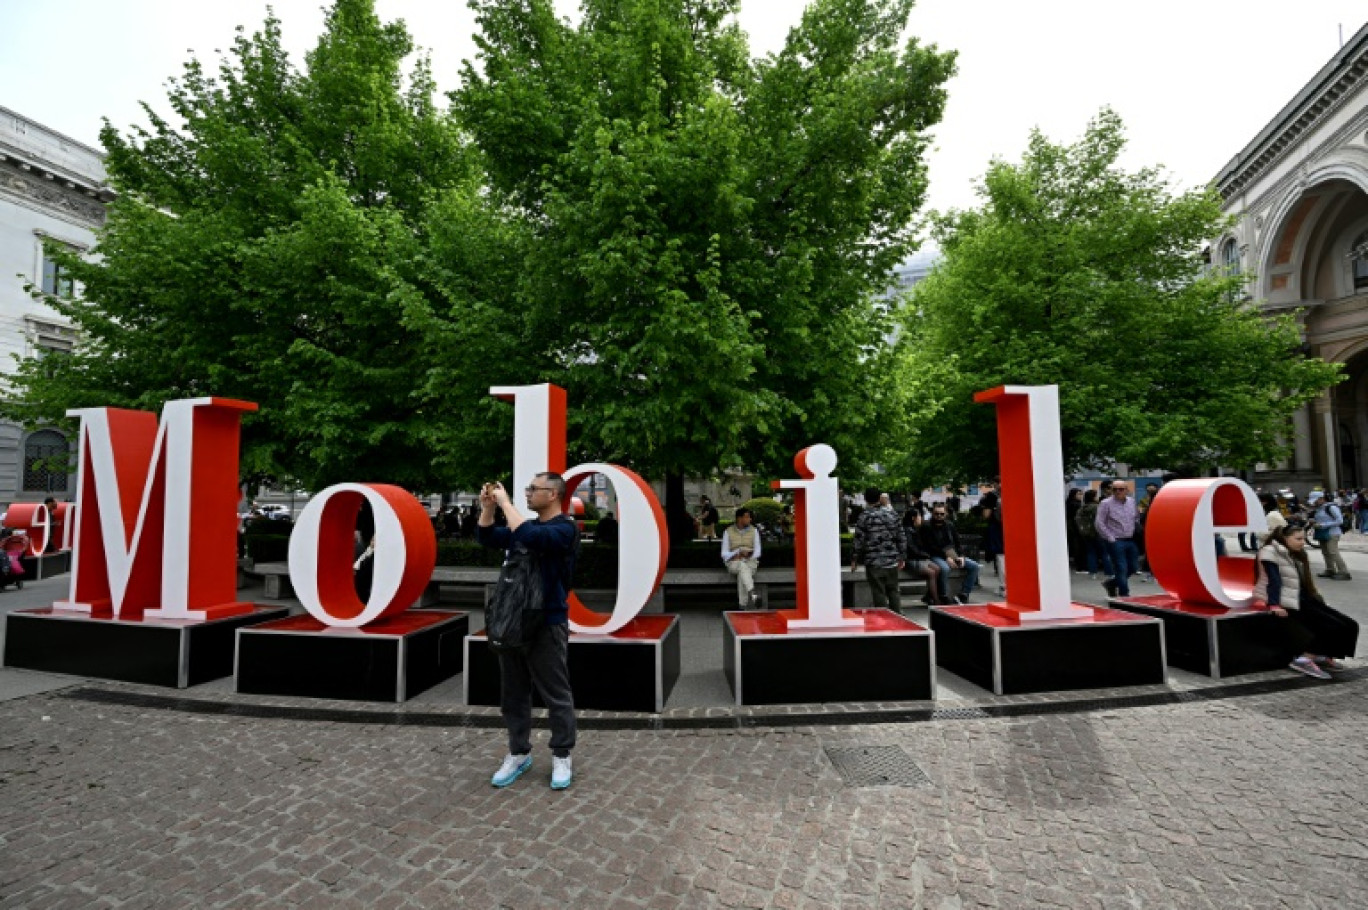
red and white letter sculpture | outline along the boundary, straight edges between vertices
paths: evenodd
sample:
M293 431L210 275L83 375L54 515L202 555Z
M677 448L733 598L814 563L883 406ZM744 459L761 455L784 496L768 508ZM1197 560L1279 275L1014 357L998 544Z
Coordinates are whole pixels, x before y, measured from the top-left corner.
M605 621L601 615L587 608L572 591L569 597L569 627L576 633L608 635L626 626L641 612L664 577L669 544L663 512L649 485L638 474L621 466L609 464L580 464L566 470L566 395L563 388L548 385L493 387L490 394L515 405L513 477L510 493L523 490L539 472L561 473L567 482L565 506L580 483L597 473L608 476L617 497L622 534L619 549L619 585L612 614Z
M69 600L55 604L54 608L125 619L205 620L251 612L253 605L236 602L236 570L239 430L241 412L256 410L255 404L218 397L167 402L160 423L152 413L112 408L79 409L67 413L81 419L76 507L72 530L72 574Z
M990 604L990 611L1017 619L1022 623L1091 617L1092 608L1072 602L1064 507L1064 477L1057 386L1002 386L975 394L975 402L996 404L997 415L1007 593L1009 602Z
M64 502L58 502L52 512L52 521L61 528L61 539L59 545L59 550L69 550L73 547L74 535L74 527L75 507L74 503Z
M840 536L839 527L839 482L832 474L837 464L837 456L833 448L823 443L800 450L794 461L795 468L803 479L774 481L773 488L794 490L796 591L797 607L792 611L779 611L790 630L833 630L863 628L866 620L857 613L842 609Z
M44 552L52 532L53 517L44 503L13 503L5 514L5 526L17 531L23 531L27 536L27 555L36 557Z
M1239 610L1253 605L1254 568L1249 557L1216 557L1214 535L1221 532L1267 532L1267 522L1255 492L1240 480L1232 478L1174 480L1164 485L1151 504L1147 517L1145 535L1147 556L1156 581L1168 594L1186 603L1218 605Z
M329 487L311 499L300 514L289 543L289 575L297 597L308 612L325 625L340 628L358 628L407 610L425 590L435 566L437 549L435 532L422 504L407 491L391 485L346 483ZM374 517L375 545L371 593L363 604L355 589L353 568L356 519L364 501L369 503Z

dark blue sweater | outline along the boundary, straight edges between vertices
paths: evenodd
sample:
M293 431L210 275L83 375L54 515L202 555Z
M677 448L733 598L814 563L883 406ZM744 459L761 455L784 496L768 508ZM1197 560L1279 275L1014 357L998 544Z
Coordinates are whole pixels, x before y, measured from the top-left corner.
M477 526L476 539L484 546L509 550L518 542L537 556L543 582L544 608L547 625L565 624L568 619L568 599L575 562L575 548L578 532L573 520L563 514L544 522L539 520L524 521L515 531L499 526Z

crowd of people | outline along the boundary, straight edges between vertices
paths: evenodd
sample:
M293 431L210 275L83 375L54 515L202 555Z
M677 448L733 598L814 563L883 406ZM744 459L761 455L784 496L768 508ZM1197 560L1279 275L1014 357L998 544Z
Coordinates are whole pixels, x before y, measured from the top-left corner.
M1338 544L1347 533L1368 534L1368 490L1311 491L1304 500L1288 489L1272 492L1257 490L1269 528L1267 535L1239 534L1239 550L1252 555L1255 597L1286 623L1285 639L1295 652L1290 668L1323 679L1355 652L1358 624L1326 604L1316 580L1345 581L1352 579ZM975 505L977 540L965 541L956 526L962 500L957 493L932 503L912 495L899 513L887 492L872 487L842 516L853 533L852 570L863 564L874 606L901 611L900 580L904 571L925 581L924 605L965 605L978 585L983 564L996 568L998 597L1007 595L1001 502L997 490L984 491ZM1125 479L1101 481L1096 490L1069 489L1065 504L1068 550L1074 571L1099 579L1111 597L1129 597L1132 578L1151 583L1145 544L1146 520L1161 485L1149 482L1138 499ZM721 516L709 497L702 495L693 516L699 538L720 543L722 563L736 579L739 607L756 608L755 577L766 540L791 541L794 533L792 506L784 506L777 521L760 526L749 508L737 508L733 522L719 532ZM476 540L483 504L452 505L432 517L438 538ZM615 544L618 525L610 512L599 521L599 540ZM1324 561L1323 572L1312 572L1309 550L1319 548ZM243 525L266 516L254 507L240 517ZM1225 555L1225 539L1218 534L1212 544L1219 555ZM358 579L365 574L368 551L357 559ZM505 526L502 508L492 511L493 524ZM368 543L364 534L358 537L358 552ZM958 574L958 587L952 592L952 577Z

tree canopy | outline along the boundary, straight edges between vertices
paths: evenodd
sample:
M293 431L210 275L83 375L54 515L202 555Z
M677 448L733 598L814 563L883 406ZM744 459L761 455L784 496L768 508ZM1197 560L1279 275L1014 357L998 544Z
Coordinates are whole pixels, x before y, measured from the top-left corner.
M710 473L726 466L785 472L795 450L819 440L837 447L847 465L869 460L890 437L883 415L898 388L891 369L889 308L878 300L893 266L907 254L927 183L923 154L943 108L954 56L901 37L913 0L813 0L779 53L753 60L734 16L739 0L584 0L577 24L556 17L550 0L477 0L479 59L468 64L449 113L433 104L434 85L402 22L381 23L370 0L337 0L328 11L324 35L299 69L282 52L278 21L237 38L213 75L193 59L168 90L175 123L148 110L149 129L102 130L111 183L119 193L92 259L62 258L85 294L55 304L83 333L74 355L23 364L5 414L28 422L59 419L68 408L103 405L156 409L167 400L209 394L255 400L262 410L244 422L244 472L316 487L343 479L383 480L427 489L471 487L508 459L511 418L487 396L488 386L556 382L570 391L572 456L627 463L650 476Z
M1338 366L1303 356L1295 316L1265 316L1238 294L1239 278L1212 270L1202 256L1204 242L1220 234L1226 222L1214 190L1174 192L1160 170L1125 171L1117 163L1126 141L1119 116L1104 109L1074 145L1056 145L1036 131L1020 164L995 161L982 180L982 207L939 216L934 231L945 257L914 292L905 313L902 380L914 401L908 449L892 463L896 472L914 483L991 478L998 473L994 409L971 403L974 392L1004 384L1059 384L1065 469L1100 467L1114 460L1138 467L1248 467L1280 457L1292 440L1290 416L1338 379Z
M492 192L522 219L530 234L518 288L528 347L550 358L536 365L536 379L565 385L572 401L572 442L581 451L628 463L650 474L704 474L732 465L786 471L795 451L815 441L829 442L854 462L874 454L884 439L880 412L895 389L883 339L891 324L876 298L911 247L911 229L925 193L927 131L941 116L954 56L901 39L912 0L814 0L777 54L753 60L733 17L738 0L584 0L578 25L556 18L550 0L473 0L480 21L480 66L468 63L461 88L452 95L457 116L482 153Z
M80 299L50 301L82 331L75 353L22 364L6 414L26 420L61 418L67 408L108 405L156 410L167 400L212 395L256 401L261 410L244 421L243 471L249 477L289 480L315 488L341 480L383 480L421 488L436 486L453 456L448 416L434 410L425 368L438 338L423 331L458 307L470 331L502 296L509 272L487 248L505 229L495 211L481 210L481 173L452 120L433 105L435 90L424 60L403 71L414 47L401 22L381 24L368 0L339 0L327 13L325 31L299 71L282 50L279 23L271 17L255 35L239 34L213 76L193 59L168 90L174 123L144 105L151 127L123 135L106 122L101 135L110 182L118 192L91 260L56 252L84 289ZM481 385L467 374L486 362L448 350L447 370L462 369L465 387ZM457 224L481 226L479 237L451 237ZM485 309L466 313L472 297Z

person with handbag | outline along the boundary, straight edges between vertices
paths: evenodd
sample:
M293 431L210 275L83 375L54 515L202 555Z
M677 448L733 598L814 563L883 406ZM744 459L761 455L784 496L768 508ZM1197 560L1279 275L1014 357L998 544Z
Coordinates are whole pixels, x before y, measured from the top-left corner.
M1319 576L1338 580L1350 580L1351 576L1339 550L1340 538L1343 532L1343 513L1339 506L1331 500L1327 499L1320 490L1312 492L1308 497L1308 507L1313 510L1313 519L1315 528L1314 539L1320 544L1325 563L1325 571Z
M541 578L541 613L544 617L523 647L496 651L500 665L501 711L508 733L509 751L490 783L499 788L509 786L531 767L531 714L533 685L548 709L552 758L551 789L569 788L573 777L571 753L576 743L576 720L568 667L568 597L571 587L578 533L575 523L562 511L566 485L560 474L546 472L537 474L525 491L527 507L536 517L530 521L516 508L501 483L486 484L480 494L481 512L475 538L484 546L509 550L520 547L536 559ZM495 510L502 510L507 526L495 526Z
M1254 599L1265 603L1275 615L1287 622L1283 633L1289 653L1295 655L1288 668L1319 679L1330 679L1328 670L1343 670L1340 658L1352 657L1357 649L1358 622L1327 605L1316 589L1306 546L1305 530L1300 524L1292 523L1273 531L1259 552L1255 565Z

